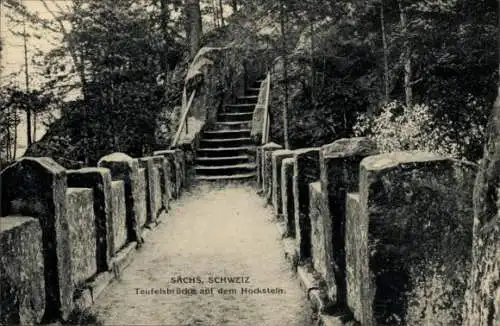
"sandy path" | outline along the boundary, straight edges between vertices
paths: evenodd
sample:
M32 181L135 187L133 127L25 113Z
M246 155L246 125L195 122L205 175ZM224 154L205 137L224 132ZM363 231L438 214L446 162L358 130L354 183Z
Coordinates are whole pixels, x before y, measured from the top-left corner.
M277 231L270 219L270 211L263 207L263 202L250 187L232 186L220 189L213 189L203 185L175 203L173 209L154 232L150 233L143 248L120 278L109 286L92 309L106 325L130 324L153 325L236 325L302 326L310 325L311 311L305 297L284 258ZM209 284L210 277L242 277L237 281L250 282L246 284ZM240 294L242 288L274 288L277 294ZM178 276L200 278L203 284L175 284L170 281ZM197 293L193 295L176 294L177 288L186 288ZM156 289L158 294L138 294L138 291ZM219 294L218 289L226 289L226 294ZM166 290L173 290L174 294L166 294ZM205 289L210 292L206 294L199 293ZM231 294L231 288L237 292Z

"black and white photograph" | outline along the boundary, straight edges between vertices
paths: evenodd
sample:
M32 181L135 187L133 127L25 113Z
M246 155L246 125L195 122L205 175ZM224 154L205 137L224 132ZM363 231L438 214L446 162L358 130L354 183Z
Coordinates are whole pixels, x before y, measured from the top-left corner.
M277 326L500 326L500 0L0 0L0 325Z

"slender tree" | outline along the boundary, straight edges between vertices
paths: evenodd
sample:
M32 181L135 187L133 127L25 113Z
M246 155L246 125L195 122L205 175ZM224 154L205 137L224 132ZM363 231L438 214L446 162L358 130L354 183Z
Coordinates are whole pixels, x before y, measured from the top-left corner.
M388 50L387 37L385 28L384 7L384 0L381 0L380 5L380 18L381 32L383 48L384 75L384 104L387 104L389 101L389 74L388 55Z
M23 22L23 33L24 67L24 72L25 82L26 94L29 94L30 90L29 62L28 57L28 37L26 27L26 17L24 17ZM31 126L32 122L31 108L28 102L26 106L26 112L27 134L27 147L31 146L32 142L32 130Z
M190 53L190 55L193 59L201 46L202 28L202 19L200 5L200 0L186 0L185 3L186 25L186 33L188 37Z
M400 13L400 22L404 39L402 52L403 50L402 56L404 68L404 80L405 98L405 102L407 107L411 107L413 99L412 82L411 83L412 75L412 70L411 51L409 37L406 8L403 6L402 0L398 0L399 9Z
M218 1L219 5L220 15L221 22L221 26L224 26L225 24L224 18L224 14L222 0L220 0Z
M280 0L280 24L282 49L283 69L284 90L283 111L283 126L284 140L285 150L290 148L289 140L288 127L289 123L288 118L288 63L286 35L287 35L286 25L287 17L287 9L285 0Z

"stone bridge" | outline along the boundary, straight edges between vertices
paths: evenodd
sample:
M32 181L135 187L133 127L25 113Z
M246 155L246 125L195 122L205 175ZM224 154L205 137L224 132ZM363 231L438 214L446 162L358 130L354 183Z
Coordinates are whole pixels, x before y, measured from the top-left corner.
M423 152L379 153L371 141L364 138L341 139L321 147L286 150L274 143L253 145L246 159L244 181L219 182L221 178L196 178L204 126L217 117L217 112L174 149L156 151L147 157L134 158L122 153L114 153L101 158L97 166L73 170L66 169L49 158L22 158L1 171L1 299L0 324L68 323L86 311L105 324L206 325L500 325L499 255L498 227L481 238L474 232L472 194L476 165ZM482 260L472 265L472 248L477 242L482 247ZM254 129L260 111L256 110L249 128ZM205 78L205 94L210 94L210 85ZM474 286L479 280L485 287ZM207 67L205 74L214 72Z

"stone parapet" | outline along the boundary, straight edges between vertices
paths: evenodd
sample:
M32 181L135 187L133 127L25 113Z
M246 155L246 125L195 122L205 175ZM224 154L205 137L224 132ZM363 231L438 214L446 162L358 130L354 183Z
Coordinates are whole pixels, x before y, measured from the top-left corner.
M348 212L348 216L356 219L345 231L353 236L347 245L346 256L348 275L347 287L348 305L361 325L418 325L423 324L460 325L467 277L470 266L472 238L472 196L475 168L471 165L425 152L397 152L367 157L361 161L359 193L359 203L349 203L351 208L359 205L360 215Z
M309 183L318 181L320 177L319 156L319 148L306 148L304 149L296 150L293 157L294 161L293 187L294 201L295 229L296 227L295 236L298 254L300 260L311 258L311 224L309 216Z

